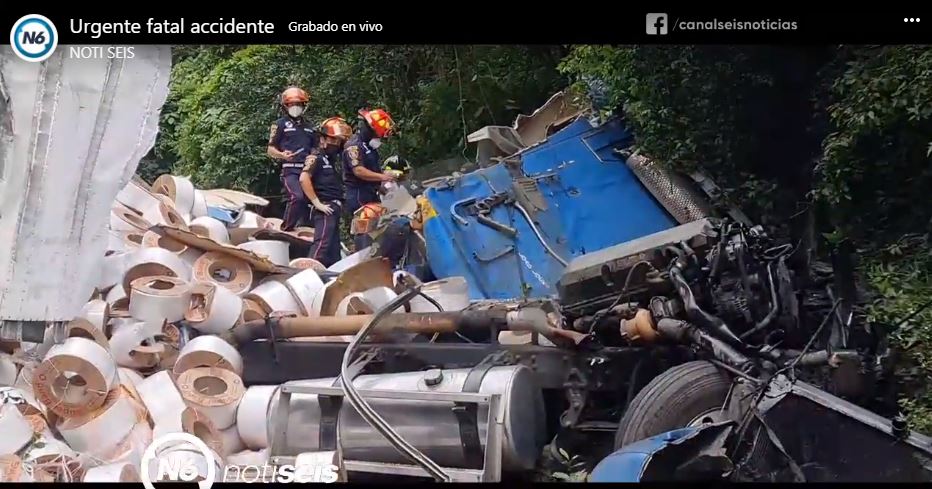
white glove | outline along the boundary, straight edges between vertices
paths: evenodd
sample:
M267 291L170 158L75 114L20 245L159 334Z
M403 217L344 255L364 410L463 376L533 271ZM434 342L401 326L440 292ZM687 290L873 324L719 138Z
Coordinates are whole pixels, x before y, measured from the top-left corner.
M312 202L313 207L326 215L332 215L333 211L332 207L328 205L323 203L318 199L314 199Z

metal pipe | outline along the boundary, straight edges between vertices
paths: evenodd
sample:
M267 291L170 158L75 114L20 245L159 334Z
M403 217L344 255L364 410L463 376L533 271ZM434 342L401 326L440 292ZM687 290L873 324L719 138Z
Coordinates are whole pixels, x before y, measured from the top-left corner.
M565 260L554 251L545 240L529 214L519 202L514 202L514 205L527 221L531 229L546 251L565 267L568 267L568 262Z
M777 291L773 276L772 266L768 263L767 267L769 284L771 291L771 309L767 316L762 321L758 323L751 329L740 335L742 340L766 328L776 316L779 311L780 307Z
M734 367L743 372L749 372L754 366L750 359L726 343L694 325L685 321L665 318L657 322L657 330L665 337L684 343L688 341L694 343L713 354L715 358Z
M373 332L390 333L396 331L427 334L440 333L452 333L463 330L487 330L491 327L503 330L539 332L551 340L568 340L577 345L586 335L578 332L561 329L550 325L544 312L538 308L528 307L516 311L494 310L433 312L427 313L402 313L392 314L379 321ZM243 344L258 339L355 335L372 319L374 315L353 315L347 316L294 317L272 318L247 322L233 329L231 341L237 344Z

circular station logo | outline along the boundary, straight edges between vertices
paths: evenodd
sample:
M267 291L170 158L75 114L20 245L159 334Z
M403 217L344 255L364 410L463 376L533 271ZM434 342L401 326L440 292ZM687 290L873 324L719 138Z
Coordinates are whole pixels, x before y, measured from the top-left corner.
M36 14L30 14L21 18L14 23L10 35L10 44L15 54L22 59L31 62L40 62L51 56L58 44L58 33L53 23L46 17Z
M140 478L145 489L155 489L152 482L159 481L191 482L196 481L200 489L209 489L217 479L216 461L210 450L202 440L193 435L186 433L169 433L158 438L151 443L144 452L141 462ZM181 443L187 443L190 447L185 451L194 450L203 456L203 460L206 464L206 473L201 480L197 480L200 476L198 467L187 457L173 457L162 449Z

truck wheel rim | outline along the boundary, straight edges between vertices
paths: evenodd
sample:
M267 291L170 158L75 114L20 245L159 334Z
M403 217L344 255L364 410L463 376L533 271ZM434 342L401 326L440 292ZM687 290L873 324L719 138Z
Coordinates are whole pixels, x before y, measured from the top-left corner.
M716 423L727 420L720 407L716 407L707 410L694 417L685 427L698 427L708 423Z

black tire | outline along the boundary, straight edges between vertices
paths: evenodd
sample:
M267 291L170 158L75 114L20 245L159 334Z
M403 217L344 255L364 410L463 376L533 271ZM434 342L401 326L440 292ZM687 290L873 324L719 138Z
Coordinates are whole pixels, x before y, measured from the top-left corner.
M692 361L672 368L657 376L636 395L626 410L619 425L615 440L615 449L643 439L685 426L701 414L722 405L725 401L732 384L732 379L708 361Z

